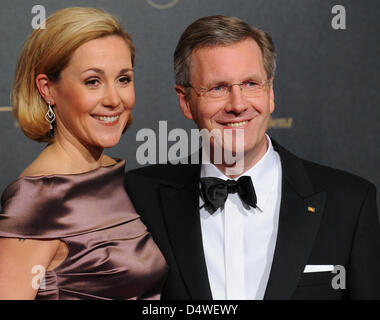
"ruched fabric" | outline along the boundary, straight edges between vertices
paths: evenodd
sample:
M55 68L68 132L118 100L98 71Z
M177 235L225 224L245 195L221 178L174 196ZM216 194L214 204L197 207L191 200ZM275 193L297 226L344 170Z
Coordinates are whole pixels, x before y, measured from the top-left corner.
M10 184L3 193L1 200L2 209L0 215L0 237L48 240L59 239L65 243L69 250L67 258L54 270L46 272L44 281L35 299L159 299L162 287L167 274L167 266L163 257L130 201L123 184L125 161L120 159L115 165L103 167L81 174L23 177Z

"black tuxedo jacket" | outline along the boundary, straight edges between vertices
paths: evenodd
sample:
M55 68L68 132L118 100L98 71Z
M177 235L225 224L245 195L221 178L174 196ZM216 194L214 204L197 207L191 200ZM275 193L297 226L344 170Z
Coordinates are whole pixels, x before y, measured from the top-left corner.
M264 299L380 299L380 231L376 205L375 186L365 180L351 174L300 159L287 151L273 140L274 149L280 154L282 169L282 194L277 239L273 261ZM126 189L137 211L164 255L169 266L169 273L162 295L162 299L212 299L203 249L199 211L199 185L201 165L180 164L176 165L167 164L150 166L130 171L126 175L125 183ZM329 272L303 273L305 265L333 265L344 266L336 269L336 273ZM310 211L309 207L316 209Z

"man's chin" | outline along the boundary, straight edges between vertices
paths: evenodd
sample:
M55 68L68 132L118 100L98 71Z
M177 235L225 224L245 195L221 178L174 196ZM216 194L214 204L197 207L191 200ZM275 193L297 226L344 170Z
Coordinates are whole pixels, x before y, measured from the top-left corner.
M211 160L213 160L212 162L219 164L224 163L232 165L243 158L246 152L246 150L244 146L232 146L229 144L224 144L212 143L210 146L210 153L209 155Z

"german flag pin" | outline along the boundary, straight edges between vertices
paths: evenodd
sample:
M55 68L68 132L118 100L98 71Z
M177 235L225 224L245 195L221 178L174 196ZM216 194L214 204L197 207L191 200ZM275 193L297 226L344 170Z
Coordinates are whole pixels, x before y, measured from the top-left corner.
M316 211L314 207L308 206L307 209L308 212L311 213L315 213L315 211Z

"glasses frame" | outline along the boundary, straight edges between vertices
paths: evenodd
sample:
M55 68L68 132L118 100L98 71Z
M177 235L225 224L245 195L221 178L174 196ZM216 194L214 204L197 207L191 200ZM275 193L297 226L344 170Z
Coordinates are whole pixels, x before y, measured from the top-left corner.
M214 85L210 87L196 87L194 86L190 83L189 83L183 87L188 88L190 88L194 90L198 96L202 96L213 89L215 87L219 85ZM207 98L216 99L220 98L227 97L231 91L233 86L238 85L240 89L241 92L243 92L243 87L241 86L250 81L245 81L243 82L230 84L220 85L228 88L229 89L224 92L227 92L219 97L212 97L208 96ZM269 84L271 80L270 79L266 79L260 83L257 83L257 87L258 86L262 89Z

